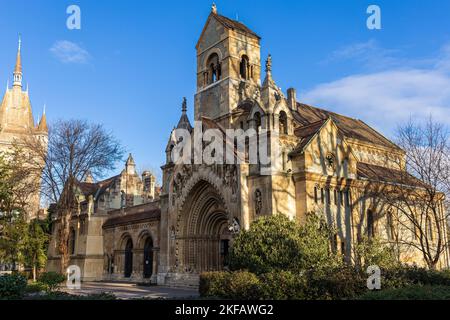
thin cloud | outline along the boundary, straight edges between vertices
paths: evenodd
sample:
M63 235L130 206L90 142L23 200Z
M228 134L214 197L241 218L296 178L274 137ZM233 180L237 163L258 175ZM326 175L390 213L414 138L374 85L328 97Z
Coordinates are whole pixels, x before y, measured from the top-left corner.
M411 116L419 119L427 117L431 114L441 122L450 125L450 46L444 46L435 59L417 60L416 66L411 60L408 67L398 64L391 68L380 71L357 74L330 82L318 85L310 90L303 93L303 101L310 104L322 106L347 115L359 118L373 125L382 131L389 132L396 128L398 124L408 120ZM428 61L428 67L423 67L424 61Z
M67 40L59 40L61 41L56 41L50 49L50 51L54 57L63 63L81 64L85 64L89 61L91 57L88 51L83 48L77 44Z
M382 48L376 40L371 39L365 42L351 44L346 46L341 47L331 53L322 63L323 64L335 63L348 60L352 60L360 63L364 67L372 69L379 69L389 67L399 63L401 58L396 55L400 52L398 50Z

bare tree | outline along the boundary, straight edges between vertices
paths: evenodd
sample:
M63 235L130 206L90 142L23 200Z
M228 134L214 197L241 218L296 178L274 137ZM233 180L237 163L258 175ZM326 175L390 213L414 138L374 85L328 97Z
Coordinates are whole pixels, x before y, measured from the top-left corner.
M450 151L449 134L444 125L434 122L431 116L424 124L416 123L411 120L405 125L398 128L397 135L397 143L405 152L405 158L399 161L397 170L392 170L391 175L392 181L387 184L374 188L386 207L394 213L395 221L403 231L409 231L410 237L399 238L396 233L394 240L405 246L413 247L420 251L429 269L435 269L445 251L449 249L449 244L447 232L448 228L448 197L450 189Z
M88 123L81 120L70 120L66 121L59 121L50 126L48 142L41 139L29 139L25 142L27 149L31 150L36 170L42 170L42 190L44 197L57 204L56 208L57 216L60 222L58 232L58 250L61 256L61 273L64 274L69 262L69 251L68 246L70 230L70 220L71 214L78 206L75 194L75 188L77 183L84 180L88 173L98 178L103 176L107 172L114 169L116 163L123 157L123 150L119 142L113 137L112 133L106 131L101 125Z

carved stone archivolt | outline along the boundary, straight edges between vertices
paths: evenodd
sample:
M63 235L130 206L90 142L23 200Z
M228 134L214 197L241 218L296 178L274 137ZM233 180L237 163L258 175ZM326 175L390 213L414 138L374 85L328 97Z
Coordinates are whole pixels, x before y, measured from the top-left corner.
M229 214L229 209L238 190L238 170L236 166L230 165L216 165L204 166L194 166L192 173L179 192L179 196L176 202L177 217L175 226L174 251L175 257L174 268L177 272L190 273L197 273L201 271L217 270L221 268L220 245L222 237L230 234L229 227L232 220Z
M239 188L239 173L237 165L215 164L217 165L185 165L180 169L175 171L172 184L172 206L175 206L178 199L178 205L182 206L185 197L196 181L205 180L216 186L218 190L225 191L224 186L230 191L232 201L236 201Z

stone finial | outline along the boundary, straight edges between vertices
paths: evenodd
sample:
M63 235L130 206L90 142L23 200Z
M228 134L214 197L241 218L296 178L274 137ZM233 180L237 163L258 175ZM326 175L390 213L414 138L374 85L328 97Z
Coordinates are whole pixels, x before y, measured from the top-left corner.
M88 183L94 183L94 179L90 170L89 170L86 172L85 181L83 182Z
M271 73L272 69L272 59L271 54L269 54L267 59L266 62L265 66L266 68L266 73Z
M182 109L182 113L186 113L187 111L187 101L186 97L183 98Z
M217 7L215 3L213 2L211 9L211 11L213 14L217 14Z

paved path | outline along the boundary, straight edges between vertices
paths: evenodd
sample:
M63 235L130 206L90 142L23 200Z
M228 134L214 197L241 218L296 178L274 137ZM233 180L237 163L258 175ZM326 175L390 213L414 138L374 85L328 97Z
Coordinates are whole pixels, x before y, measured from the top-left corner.
M139 286L135 284L111 282L83 282L80 290L72 290L66 289L62 291L79 295L106 293L111 293L120 299L140 299L144 298L157 299L190 299L199 297L198 291L194 289L176 288L157 286Z

